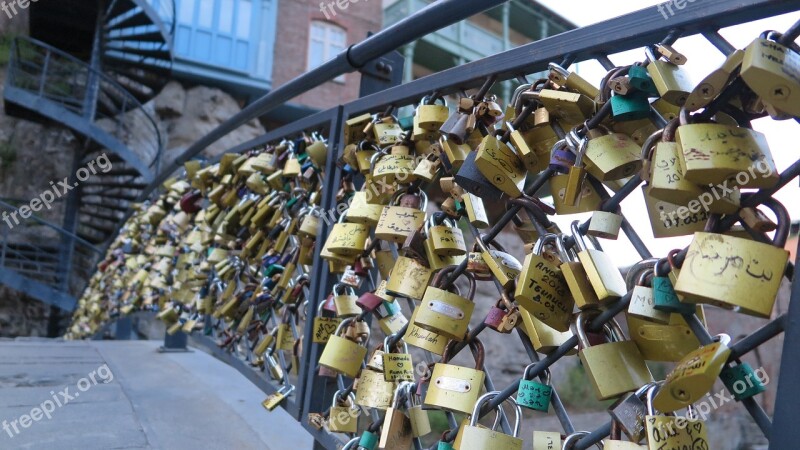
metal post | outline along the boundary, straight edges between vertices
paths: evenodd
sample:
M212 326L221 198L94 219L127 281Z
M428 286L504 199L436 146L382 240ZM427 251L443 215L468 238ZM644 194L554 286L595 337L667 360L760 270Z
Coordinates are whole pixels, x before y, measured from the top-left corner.
M183 331L179 331L172 335L166 332L165 331L164 343L158 350L159 353L177 353L188 352L192 351L187 348L188 336Z
M800 371L800 360L797 356L798 348L800 348L800 278L796 272L793 280L788 312L785 322L784 340L780 365L780 372L777 389L773 423L769 449L776 450L795 448L800 439L800 429L797 425L797 406L800 402L800 387L797 382L797 375ZM795 257L795 269L800 263L800 239Z
M88 76L86 90L86 96L84 100L83 111L85 118L90 121L94 121L97 107L97 100L99 92L101 65L102 39L104 27L103 18L103 9L99 7L96 21L92 52L88 72Z
M403 83L405 83L413 80L413 64L415 52L416 42L413 42L406 45L403 50L403 53L405 60L403 80Z

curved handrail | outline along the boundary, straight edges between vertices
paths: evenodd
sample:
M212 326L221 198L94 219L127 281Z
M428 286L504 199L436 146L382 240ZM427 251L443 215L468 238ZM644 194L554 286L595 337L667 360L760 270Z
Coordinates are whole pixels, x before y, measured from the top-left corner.
M68 236L74 239L78 243L92 251L99 254L104 254L104 251L75 234L67 231L61 227L46 221L33 215L31 215L27 220L31 220L54 230L60 234ZM16 211L19 209L12 205L1 200L0 201L0 210L12 211ZM5 224L0 223L0 226L5 226Z
M106 119L113 121L115 130L105 130L123 143L131 139L130 130L136 128L147 130L151 136L132 136L148 140L151 145L148 166L153 167L160 159L162 151L162 139L160 131L154 119L144 108L140 102L113 78L71 55L41 41L28 37L16 37L12 44L9 66L8 82L10 86L30 92L60 104L66 108L88 119L92 115L91 122ZM85 88L90 75L98 77L106 92L111 92L121 100L121 107L116 115L99 114L97 110L98 99L91 105L85 101L91 93ZM48 75L58 78L58 82L46 83ZM31 78L37 81L36 86L30 85ZM87 110L90 106L92 111Z

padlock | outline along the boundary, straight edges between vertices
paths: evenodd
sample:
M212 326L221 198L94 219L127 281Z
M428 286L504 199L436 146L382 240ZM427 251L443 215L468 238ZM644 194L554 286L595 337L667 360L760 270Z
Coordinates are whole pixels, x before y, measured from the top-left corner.
M293 385L289 385L280 388L276 393L270 395L262 402L262 406L269 411L273 411L278 405L294 391L295 387Z
M690 117L686 109L681 109L680 124L676 132L676 140L681 150L679 157L685 179L701 185L726 183L730 178L736 178L743 173L747 175L741 182L736 181L739 188L770 188L776 184L779 177L765 135L751 129L721 124L703 123L690 123Z
M669 324L659 324L629 315L627 317L628 328L632 339L636 344L645 359L652 361L662 361L677 362L690 352L700 347L700 343L681 314L671 313ZM698 307L698 318L703 316L702 307Z
M463 208L471 225L472 225L479 229L488 228L489 225L488 218L482 198L469 193L465 193L462 197L463 204Z
M695 306L691 304L682 302L676 293L669 277L667 273L664 269L664 260L657 262L654 268L654 276L652 281L654 304L656 310L668 313L689 314L694 314L695 310ZM670 268L670 272L679 270L674 265L673 259L679 251L675 249L668 254L667 262Z
M547 89L541 89L535 96L547 110L551 117L555 117L567 124L575 124L583 122L593 116L596 112L597 106L593 98L577 93Z
M534 430L532 439L533 441L533 450L562 450L562 437L560 432L550 432Z
M411 355L408 351L407 345L403 341L403 353L398 353L392 352L389 343L391 335L385 338L383 346L382 362L382 366L385 380L390 382L415 381L414 367Z
M609 255L600 250L587 248L586 244L578 227L579 221L573 221L571 225L571 229L574 240L579 249L578 258L597 296L599 302L604 302L610 299L624 296L627 292L625 282L620 272Z
M568 172L568 179L566 189L564 195L564 202L570 206L577 206L580 197L583 191L583 187L587 172L585 164L586 154L588 147L588 140L585 138L578 138L576 134L570 133L567 140L567 145L576 155L574 165L570 166Z
M379 439L378 435L366 429L358 439L357 439L358 444L355 450L375 450L377 447ZM357 440L353 438L342 450L347 450L352 446L349 446L350 442Z
M587 232L587 235L600 238L616 240L619 234L623 219L621 215L610 212L600 211L594 211L592 215Z
M364 407L380 409L388 409L391 405L395 386L393 382L389 382L384 379L383 373L367 369L362 370L357 383L356 394L356 404Z
M576 431L564 438L563 443L561 450L572 450L575 448L575 444L579 441L584 437L591 433L584 431ZM603 450L602 443L598 441L595 445L598 449ZM538 450L537 448L533 450Z
M350 201L350 206L345 213L345 217L348 222L365 224L373 227L377 225L384 206L377 204L372 204L367 201L367 197L371 194L365 191L356 191Z
M695 85L689 77L685 70L670 61L666 61L657 57L650 47L646 47L646 51L649 62L647 66L647 70L651 77L660 97L669 103L680 107L686 103L690 92L692 92Z
M436 179L439 173L440 160L432 153L419 161L412 175L409 180L410 182L419 181L430 183Z
M720 373L720 378L735 400L741 401L767 391L764 383L748 363L742 361L737 358L735 360L736 364L731 366L725 366Z
M504 289L509 289L514 281L519 277L522 267L518 260L508 253L498 243L494 242L492 244L497 250L490 248L484 243L482 235L475 238L475 244L481 251L480 255L493 275Z
M578 199L577 205L570 205L565 201L565 197L569 179L569 175L554 175L549 181L551 190L553 197L553 202L557 215L566 215L582 213L594 211L599 209L602 203L602 199L599 194L590 183L583 183L583 188L580 192Z
M414 324L424 329L435 332L437 334L456 341L460 341L464 339L475 305L473 300L475 292L475 280L468 271L464 273L470 284L469 292L466 298L439 288L456 266L451 266L440 271L434 278L430 286L428 286L418 308L415 312Z
M444 217L440 213L436 213L428 220L427 229L427 235L433 248L432 250L436 255L447 256L458 256L466 254L466 247L462 230L457 227L455 222Z
M338 391L334 394L331 407L329 411L328 430L334 433L355 433L357 430L357 421L361 411L356 404L354 394L350 393L344 400L345 406L339 406L338 404L342 395L342 391Z
M543 374L544 378L544 383L537 381L528 378L528 373L537 363L532 363L523 371L523 375L519 383L516 400L517 404L523 407L543 412L548 412L552 393L552 387L550 383L551 377L549 369L546 369Z
M511 436L501 432L484 428L478 426L478 420L482 407L489 401L501 393L498 391L492 391L485 394L477 400L471 414L471 418L468 424L463 424L455 441L453 447L456 450L483 450L492 449L515 450L521 450L524 443L523 439L519 438L522 415L522 411L513 398L507 398L505 401L511 404L515 412L515 421Z
M421 328L413 323L418 309L414 309L403 339L407 344L430 351L432 353L441 355L449 341L445 337Z
M645 426L644 421L647 411L645 400L647 393L653 385L647 384L636 391L622 396L611 405L607 409L612 418L612 426L616 427L617 437L613 438L618 440L622 431L634 443L640 442L645 436Z
M653 378L638 348L634 342L625 340L623 332L614 319L604 325L618 340L601 345L591 346L586 331L589 321L600 314L600 310L584 310L578 313L577 318L572 324L572 332L577 335L582 348L579 352L579 356L591 382L596 396L600 401L615 397L627 392L635 391L645 384L653 382Z
M648 94L641 91L636 91L623 95L615 95L611 97L610 101L612 109L612 116L616 122L631 122L646 119L650 113L650 104L648 98Z
M498 189L511 198L521 197L525 182L527 173L519 158L507 144L492 134L488 134L482 140L476 151L475 158L475 165L484 177Z
M441 362L436 363L429 379L430 384L424 399L424 406L442 409L455 412L470 413L477 401L486 375L483 370L484 354L483 345L479 339L475 338L468 342L476 362L474 369L457 366L449 364L449 353L457 342L452 341L445 347Z
M337 317L341 319L357 316L361 314L362 310L357 304L358 297L356 296L353 288L343 283L336 283L332 289L333 301Z
M651 229L654 237L659 238L666 237L687 236L704 229L710 213L702 209L696 212L690 211L687 207L678 205L657 199L650 194L650 186L642 186L642 191L646 208L650 219Z
M375 141L382 147L395 145L402 141L403 137L403 131L396 119L392 116L383 117L374 119L372 129Z
M325 243L323 250L342 256L354 256L364 251L365 244L369 234L369 230L366 225L359 223L345 223L344 219L346 215L341 215L339 220L333 227Z
M422 99L415 113L418 119L418 123L419 127L429 131L438 131L447 120L449 116L449 110L443 97L427 97ZM442 104L440 105L436 104L436 100L441 100Z
M399 151L388 154L384 151L373 153L370 159L370 172L373 182L390 185L398 182L402 183L410 179L415 168L415 162L414 157L408 154L403 154Z
M612 420L609 438L602 440L603 450L647 450L646 447L634 442L630 442L621 440L621 435L618 422L613 420ZM643 416L642 418L642 424L643 422Z
M800 108L797 104L796 96L800 89L800 55L793 49L780 44L762 35L751 43L745 50L742 62L740 75L750 89L766 103L781 111L792 115L796 117L800 116Z
M646 403L648 412L645 417L646 435L649 450L658 450L666 448L693 448L706 449L713 448L709 445L707 431L704 423L695 417L689 418L687 412L687 417L679 418L674 416L656 415L653 398L656 392L660 393L663 387L653 386L648 390Z
M594 130L588 130L589 138L584 158L584 163L586 167L586 171L600 181L609 181L627 178L637 173L642 168L641 147L635 143L631 137L621 133L613 133L603 134ZM572 130L571 135L576 131Z
M402 244L411 234L419 229L424 224L426 215L425 211L427 207L427 196L424 191L418 192L422 199L422 209L413 208L399 205L406 190L399 190L393 196L389 205L384 207L375 230L375 238L381 239Z
M683 175L683 170L680 160L680 147L676 142L663 139L652 147L644 150L648 153L645 158L649 163L648 181L649 185L648 194L657 199L679 205L684 205L699 198L703 191L699 186L685 179ZM668 124L662 135L666 136L673 136L677 122L673 121Z
M549 72L548 77L551 81L572 91L576 91L585 96L591 99L596 99L599 95L599 89L593 85L588 81L576 73L567 71L566 69L555 63L550 62L548 65Z
M439 141L439 144L443 152L440 156L442 164L446 172L453 174L457 173L462 166L468 153L470 153L471 149L468 145L463 143L459 144L442 136Z
M408 397L409 404L407 412L411 423L412 433L414 437L422 437L430 434L432 430L428 412L422 409L419 398L409 384Z
M537 173L541 171L539 167L540 163L539 155L536 153L536 149L530 146L522 133L518 130L514 129L512 124L507 122L506 126L510 132L509 138L509 142L515 151L525 169L530 172ZM536 111L542 110L546 113L546 108L540 108ZM549 115L547 120L549 123Z
M469 152L466 156L462 165L455 175L455 182L467 192L483 199L490 201L496 201L501 199L504 193L489 180L484 175L478 167L476 160L477 152ZM507 181L504 177L501 181Z
M704 346L686 355L667 376L664 383L653 400L653 405L658 409L664 412L671 412L683 408L696 402L712 389L716 380L726 363L731 351L728 345L730 337L726 335L720 335L715 342Z
M397 333L406 328L406 324L408 324L408 319L399 311L395 313L390 315L380 318L378 322L381 329L385 334L389 335Z
M378 448L385 450L408 450L412 445L413 433L410 420L401 410L402 405L410 393L411 383L401 383L397 387L394 393L394 399L391 406L387 409L381 429L381 433Z
M535 317L554 329L562 332L569 329L569 321L575 304L560 268L543 257L542 252L547 242L556 243L558 236L550 233L539 238L532 253L526 255L514 294L514 298L522 309L527 310ZM561 254L562 259L567 259L567 255Z
M524 309L520 309L519 312L522 325L522 329L529 339L534 349L539 353L547 354L557 349L573 336L570 331L562 332L556 330L536 318ZM574 349L567 352L568 355L573 355L578 352Z
M725 89L734 78L732 75L741 68L745 53L743 50L736 49L733 53L729 54L722 66L709 74L700 82L690 94L686 102L685 106L689 112L693 112L708 105L712 101Z
M351 325L353 319L346 319L340 323L333 335L331 335L320 357L319 364L334 371L343 373L349 377L353 378L358 374L367 351L365 347L340 335Z
M433 272L416 260L403 256L399 256L396 260L390 276L386 286L386 292L391 295L406 297L416 300L421 300L424 294L431 276Z
M627 314L649 320L657 323L666 324L670 322L670 312L655 307L655 300L654 289L648 286L648 281L653 277L653 272L645 270L641 272L631 295L631 300L628 307ZM692 308L691 312L694 312Z
M372 350L371 355L367 360L366 366L367 368L377 372L383 373L384 369L383 366L383 362L384 348L381 344L377 344Z
M727 308L738 307L740 312L764 318L770 317L789 255L788 251L772 245L735 237L703 232L697 232L694 236L676 283L674 291L684 296L683 301L687 303L705 303ZM782 235L781 230L777 230L776 236Z

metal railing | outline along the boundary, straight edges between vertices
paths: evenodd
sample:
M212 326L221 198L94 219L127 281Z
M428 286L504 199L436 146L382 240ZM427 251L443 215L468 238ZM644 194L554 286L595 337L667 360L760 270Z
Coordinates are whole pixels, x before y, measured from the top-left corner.
M412 104L434 91L443 94L459 93L494 81L513 80L524 82L527 75L545 70L549 62L559 62L565 67L577 62L595 59L608 70L614 66L607 55L658 43L673 43L677 38L700 34L726 55L734 48L717 32L721 28L794 11L800 8L798 0L754 0L734 2L727 0L705 0L689 4L668 21L653 7L605 22L571 31L452 69L431 75L401 86L368 96L329 111L337 116L329 137L331 150L327 167L333 167L333 155L343 149L342 130L346 119L365 112L376 113ZM797 354L800 343L800 282L789 274L793 289L788 313L774 319L755 332L733 343L731 360L742 356L783 332L784 342L774 419L774 423L753 398L740 402L770 442L772 450L794 449L800 438L800 428L794 425L800 392L795 381L800 365ZM337 437L313 427L304 417L308 412L323 412L330 404L332 392L327 382L314 374L322 346L313 344L304 349L298 389L294 395L293 405L300 405L296 415L324 448L335 448L342 443ZM318 247L312 274L308 310L315 311L337 281L320 262ZM578 343L574 336L544 358L534 351L527 337L519 334L526 351L535 364L528 375L539 377ZM747 198L742 204L753 207L800 175L800 160L782 173L778 186ZM591 329L600 330L603 324L627 308L631 299L630 292L606 308L591 324ZM342 180L342 172L336 170L326 178L321 208L336 209L335 193ZM521 209L511 205L489 230L483 230L483 241L492 241ZM580 450L588 448L609 435L611 424L607 421L581 439L573 448ZM637 177L612 196L606 195L604 209L615 210L621 201L643 182ZM623 222L623 231L642 258L650 258L651 254L644 242L629 224ZM702 346L713 339L695 314L684 316ZM566 433L575 432L572 421L556 394L553 403L554 411ZM501 394L484 407L483 413L489 411L517 390L519 381L500 389ZM526 194L534 196L554 173L548 169L536 177L526 190ZM339 72L337 66L328 66L310 76L315 79L334 78ZM282 102L281 96L275 96L259 105L259 109L266 110ZM199 143L211 143L225 134L217 129L215 134L202 138ZM484 324L470 330L467 341L476 338L485 328ZM307 322L304 334L305 343L312 342L312 326ZM467 268L465 262L447 280L451 282ZM450 414L448 420L453 431L459 426ZM370 430L378 430L382 418L371 423ZM323 224L320 236L326 236L331 227ZM335 384L350 390L340 377ZM457 352L465 348L463 343L456 347ZM491 380L490 369L487 365L487 379Z
M87 122L92 126L89 138L94 133L109 136L126 148L135 150L135 154L149 167L154 167L161 157L162 137L154 119L138 100L112 78L74 57L43 42L28 37L18 37L12 43L6 87L19 89L39 99L54 103L66 112L69 117L60 117L64 121L72 120ZM87 98L92 95L88 88L91 75L96 75L100 81L97 103L93 105L87 104Z
M17 212L16 219L9 217L8 221L14 226L9 226L5 221L0 223L0 270L7 270L73 296L77 297L85 287L86 283L96 268L96 264L104 251L78 236L65 230L59 226L33 215L23 221ZM18 207L0 200L0 212L14 213L18 211ZM64 259L65 252L70 246L74 246L73 258Z

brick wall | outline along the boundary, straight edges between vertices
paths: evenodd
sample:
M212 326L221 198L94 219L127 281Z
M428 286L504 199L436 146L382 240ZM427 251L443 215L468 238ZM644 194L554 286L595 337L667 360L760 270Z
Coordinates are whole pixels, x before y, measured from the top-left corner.
M320 8L320 0L290 0L280 2L278 13L278 26L275 49L275 65L273 71L273 88L276 88L307 71L309 28L312 20L328 20ZM369 31L376 32L381 29L382 19L381 0L339 0L339 5L345 5L344 10L335 4L328 7L329 21L345 29L347 33L347 46L351 45L364 39ZM360 77L358 73L345 74L345 83L328 82L294 99L290 102L320 109L324 109L356 99L359 91ZM328 4L332 0L325 0Z

